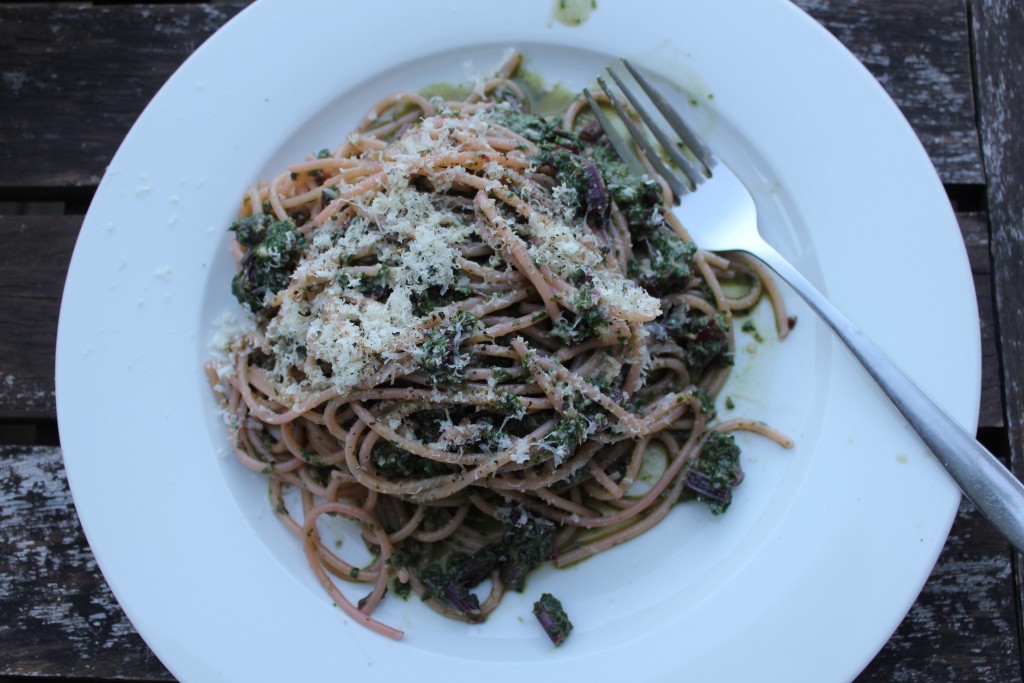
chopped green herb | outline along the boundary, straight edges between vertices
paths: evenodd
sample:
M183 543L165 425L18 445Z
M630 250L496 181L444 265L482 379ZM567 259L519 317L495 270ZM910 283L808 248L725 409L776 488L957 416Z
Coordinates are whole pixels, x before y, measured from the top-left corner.
M472 295L472 291L469 287L459 286L451 286L443 289L439 286L431 286L421 293L414 293L410 298L413 305L413 312L419 316L424 316L441 307L467 299Z
M396 544L388 561L395 569L408 568L414 567L418 561L422 558L426 551L426 545L423 543L410 538Z
M703 446L696 466L689 471L686 480L686 489L695 495L697 499L706 503L713 514L717 515L725 512L731 503L733 489L742 481L743 475L739 462L740 450L736 444L733 436L713 431L708 436Z
M391 589L393 594L406 601L411 594L411 583L403 583L396 578L391 583Z
M526 408L517 396L509 392L503 392L498 396L497 403L497 407L503 414L516 419L522 419L526 414Z
M428 332L418 352L420 368L426 373L428 382L435 386L448 386L462 383L464 369L468 366L471 360L470 353L462 351L462 341L471 335L477 320L469 313L460 311L443 324Z
M561 128L561 117L552 117L546 118L532 114L519 111L510 106L499 106L492 109L490 115L495 122L509 129L530 141L545 148L556 146L567 146L574 149L579 147L579 141L576 135Z
M765 340L758 330L753 320L748 319L742 324L741 328L743 331L748 333L753 337L756 342L760 343Z
M572 311L564 313L561 319L555 322L552 328L552 335L567 345L578 343L595 337L608 324L609 319L605 310L600 304L597 292L592 286L583 285L578 287L576 294L572 302Z
M592 180L592 176L585 171L585 160L578 155L566 149L560 148L555 150L547 157L546 161L555 171L556 180L571 191L567 197L563 196L562 201L567 202L568 207L574 210L577 216L581 215L586 211L585 203Z
M618 157L610 146L602 141L593 145L590 149L590 155L599 170L610 195L626 219L632 231L638 234L653 230L662 224L662 187L648 175L638 176L632 173L627 165Z
M689 315L696 312L678 307L673 310L664 324L665 329L684 350L687 364L693 373L699 374L709 367L731 366L733 362L733 355L729 347L729 331L728 324L722 314L713 317L702 314Z
M443 463L411 453L400 448L391 442L381 439L375 444L370 457L380 476L392 480L415 479L422 479L447 473L451 471L451 467Z
M573 390L565 396L564 409L553 431L544 438L544 443L550 447L558 463L574 454L590 435L601 430L607 425L608 419L600 407L580 392Z
M657 229L639 239L637 243L637 256L628 264L628 274L653 295L660 296L682 290L691 279L693 259L696 252L696 245L682 241L676 234L664 229Z
M704 389L697 389L697 396L703 413L708 421L714 420L717 415L715 404L715 398L711 393Z
M256 314L264 309L266 297L275 294L286 287L298 262L301 251L306 244L305 238L297 233L295 224L290 220L276 220L268 214L256 214L232 223L229 230L235 233L236 241L247 250L242 259L239 272L232 279L232 293L240 303L249 307Z
M496 368L493 372L493 376L497 382L502 383L507 382L513 378L513 374L509 370L505 368Z
M320 458L317 453L308 449L302 448L299 453L302 460L311 465L318 468L329 467L331 466L322 460Z
M358 285L358 289L368 296L378 300L386 300L392 290L391 277L391 268L385 263L381 263L376 275L361 277Z

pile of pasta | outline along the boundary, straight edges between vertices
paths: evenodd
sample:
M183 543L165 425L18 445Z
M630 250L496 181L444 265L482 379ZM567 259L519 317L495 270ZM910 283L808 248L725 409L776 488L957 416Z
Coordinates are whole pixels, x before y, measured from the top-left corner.
M341 145L306 159L245 192L231 242L239 268L231 287L247 310L248 321L221 340L207 371L226 420L234 453L242 464L269 477L272 507L303 547L310 566L335 603L351 618L393 638L403 634L371 616L388 591L417 594L432 608L452 618L479 622L496 608L505 590L523 590L527 574L545 561L566 566L628 540L659 523L679 501L696 497L723 512L742 476L730 431L751 429L787 446L790 440L762 424L742 419L715 421L714 402L732 367L734 313L751 309L766 293L773 301L781 337L793 324L764 268L740 256L722 256L699 250L671 211L672 191L655 173L628 178L608 160L607 146L581 98L556 118L529 114L529 98L514 78L518 57L458 102L400 92L377 103ZM374 557L362 567L345 560L345 550L321 541L321 527L331 516L356 526ZM362 600L347 599L337 580L368 584ZM300 492L301 509L285 505L288 490Z

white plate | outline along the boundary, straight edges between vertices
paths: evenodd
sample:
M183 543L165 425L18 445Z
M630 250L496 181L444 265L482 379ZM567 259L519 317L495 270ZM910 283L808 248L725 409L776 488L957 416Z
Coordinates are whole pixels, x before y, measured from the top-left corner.
M972 281L960 233L936 174L907 122L862 66L810 18L783 1L617 3L605 2L577 29L553 22L550 1L521 2L375 3L262 1L239 15L194 54L154 98L111 163L85 221L71 264L62 306L57 353L57 400L66 466L78 511L99 564L130 619L167 667L183 681L472 680L672 680L846 680L854 677L882 646L912 604L945 541L960 496L936 462L860 370L805 308L789 297L800 321L790 341L741 348L736 376L724 391L738 403L734 413L766 419L798 440L789 453L754 438L744 439L745 480L728 515L714 519L699 505L681 506L648 535L566 571L544 570L482 626L446 622L415 601L388 600L378 617L408 632L397 644L346 621L312 579L298 545L271 518L264 481L225 457L225 436L201 371L214 319L235 305L228 292L231 268L225 231L245 186L311 151L337 144L378 94L462 78L465 61L482 70L497 63L508 46L525 51L531 68L573 90L588 83L613 56L624 55L691 93L695 104L676 92L714 146L755 189L769 237L969 430L976 426L980 371L979 328ZM529 604L544 589L561 598L577 628L563 648L552 649L529 614Z

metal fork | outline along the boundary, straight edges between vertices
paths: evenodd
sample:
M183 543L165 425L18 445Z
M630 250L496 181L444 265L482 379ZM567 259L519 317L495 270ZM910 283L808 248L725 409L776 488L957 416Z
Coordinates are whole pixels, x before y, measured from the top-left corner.
M964 430L794 267L759 234L754 199L744 184L709 148L637 69L625 60L620 62L678 137L669 136L645 108L626 79L613 68L607 70L620 91L679 171L674 173L662 159L658 150L630 116L616 92L600 77L598 82L639 151L621 136L588 90L584 91L593 112L618 155L639 174L645 171L636 154L642 154L672 187L678 205L680 197L686 195L683 213L676 212L697 244L710 251L741 251L757 257L780 276L818 313L857 358L925 442L964 493L999 532L1020 552L1024 552L1024 486L971 435ZM680 142L690 153L680 151Z

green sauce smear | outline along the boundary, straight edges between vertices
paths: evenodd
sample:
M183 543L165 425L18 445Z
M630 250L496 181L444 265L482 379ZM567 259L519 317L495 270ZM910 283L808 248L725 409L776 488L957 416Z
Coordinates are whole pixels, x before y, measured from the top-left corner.
M523 89L527 97L530 112L543 117L562 115L577 95L560 84L549 86L540 75L520 64L511 79ZM420 95L427 98L439 97L443 100L452 101L464 100L472 91L472 84L464 83L435 82L424 87L419 91Z
M581 25L587 20L592 12L597 9L597 4L596 0L556 0L554 4L553 13L553 18L564 25L572 27Z

